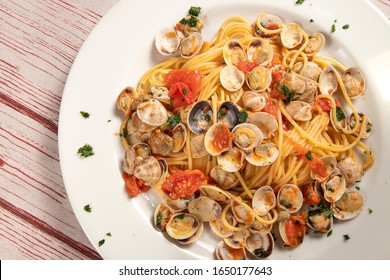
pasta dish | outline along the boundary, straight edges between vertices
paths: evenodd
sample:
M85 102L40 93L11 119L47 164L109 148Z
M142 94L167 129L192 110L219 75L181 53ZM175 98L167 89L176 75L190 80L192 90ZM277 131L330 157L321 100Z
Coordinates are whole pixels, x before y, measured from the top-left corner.
M200 237L207 223L221 241L217 244L215 254L218 259L266 258L273 253L275 239L273 233L277 232L285 246L294 247L301 245L308 231L326 234L331 231L334 219L347 220L358 216L364 207L364 198L355 186L374 163L374 156L364 141L371 133L372 125L367 115L357 111L352 101L365 93L365 79L359 68L346 66L335 59L319 54L325 43L325 36L320 33L308 34L298 23L286 23L278 16L263 12L252 22L241 16L234 16L225 20L216 35L209 41L203 40L202 31L204 24L199 15L202 10L192 6L187 15L171 28L164 28L155 36L155 45L158 51L168 57L144 73L136 87L126 87L117 97L117 106L125 115L119 131L124 149L123 176L127 192L133 197L152 188L162 196L154 215L154 227L182 245L193 243Z

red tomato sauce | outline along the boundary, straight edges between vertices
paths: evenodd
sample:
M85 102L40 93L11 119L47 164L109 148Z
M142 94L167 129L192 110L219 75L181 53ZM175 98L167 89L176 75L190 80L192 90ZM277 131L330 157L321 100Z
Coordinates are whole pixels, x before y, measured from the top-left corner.
M216 151L220 152L230 146L233 140L233 135L230 131L228 126L225 124L220 124L222 125L218 125L215 129L215 133L214 138L213 138L211 143L213 147Z
M306 231L305 221L303 217L299 215L291 215L289 219L286 221L285 226L285 231L287 239L285 243L285 245L292 247L296 247L302 243L305 235Z
M251 61L240 61L236 66L237 68L246 74L247 74L260 64L259 62Z
M125 185L126 191L130 196L131 197L136 197L139 193L143 192L147 192L150 188L150 186L146 186L144 185L144 181L140 179L138 179L134 176L123 172L122 177L125 182Z

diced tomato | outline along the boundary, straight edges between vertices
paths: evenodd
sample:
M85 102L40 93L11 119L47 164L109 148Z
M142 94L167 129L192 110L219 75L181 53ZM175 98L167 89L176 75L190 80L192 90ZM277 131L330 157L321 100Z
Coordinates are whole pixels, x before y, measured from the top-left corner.
M196 96L191 92L187 85L181 82L176 82L171 86L168 94L172 99L172 107L177 108L185 106L194 103L195 101Z
M139 193L148 191L150 188L150 186L146 186L144 185L144 181L136 178L134 175L126 174L128 173L123 172L122 177L125 182L125 187L127 192L130 196L131 197L136 197Z
M289 219L286 220L285 225L285 231L287 240L284 244L291 247L296 247L302 243L306 232L306 227L304 218L300 215L294 214L296 215L291 215Z
M237 68L246 74L247 74L260 64L259 62L251 61L240 61L236 66Z
M320 107L321 107L322 111L325 112L330 112L331 108L332 108L332 104L331 103L328 99L324 98L316 98L314 102L314 105L316 105Z
M309 204L314 205L320 203L321 199L315 192L312 184L307 184L300 187L303 195L304 201Z
M275 99L271 98L267 98L266 100L266 104L264 108L261 110L264 112L266 112L272 115L277 119L278 119L278 110L279 112L278 101Z
M294 147L297 152L300 159L304 159L306 161L310 168L312 172L319 175L322 177L327 177L327 172L323 162L315 153L310 153L311 157L311 158L307 156L309 151L309 150L300 145L296 142L294 142Z
M273 71L272 76L272 81L270 87L273 88L273 85L277 84L282 78L284 74L282 71Z
M181 198L189 198L198 190L200 186L207 184L207 178L202 171L198 170L180 170L170 175L164 182L161 187L161 190L169 197L174 200Z
M184 27L183 24L179 23L177 23L176 26L176 30L182 31L183 29L184 31Z
M265 27L265 28L269 30L274 30L279 29L279 25L277 24L270 24Z

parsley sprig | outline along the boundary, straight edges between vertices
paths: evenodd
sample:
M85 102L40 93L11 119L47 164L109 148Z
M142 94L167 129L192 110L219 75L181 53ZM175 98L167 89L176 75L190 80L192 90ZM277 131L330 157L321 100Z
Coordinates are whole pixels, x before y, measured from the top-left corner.
M94 152L92 146L88 145L90 144L85 144L85 145L79 148L77 153L82 157L88 157L94 155Z

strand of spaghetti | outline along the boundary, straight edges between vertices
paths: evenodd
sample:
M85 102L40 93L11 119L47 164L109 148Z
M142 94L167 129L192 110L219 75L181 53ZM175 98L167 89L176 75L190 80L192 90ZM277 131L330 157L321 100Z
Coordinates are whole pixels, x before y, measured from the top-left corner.
M291 70L297 58L303 51L306 47L307 46L309 41L308 38L307 34L302 29L302 33L304 41L300 48L297 50L293 57L291 61L290 62L289 67Z
M120 128L120 132L127 131L126 127L127 125L128 120L129 120L131 115L127 117L121 122ZM128 150L129 149L129 145L126 139L126 138L121 136L120 139L121 137L121 142L125 150Z
M188 159L188 167L191 171L193 168L193 162L191 150L190 144L191 142L191 133L189 133L187 134L186 143L186 148Z
M317 62L323 65L331 63L333 65L337 67L342 71L344 71L348 69L348 68L338 61L334 59L329 57L325 57L316 55L316 56L313 57L313 62Z
M375 157L371 150L362 142L360 140L357 144L357 146L361 148L366 156L367 158L366 162L362 165L364 170L366 170L371 167L375 162ZM347 139L350 141L355 137L347 135L349 136L346 137L350 139ZM356 139L358 139L357 137Z
M272 30L267 29L262 25L260 20L260 16L264 14L262 13L260 14L259 14L256 20L256 25L258 29L267 34L279 34L283 28L284 25L281 25L281 28L277 28Z
M274 180L278 173L281 161L282 161L282 152L279 152L278 156L274 164L272 164L268 179L267 180L267 185L271 185L272 181ZM282 117L281 112L279 109L277 113L278 130L277 147L279 151L282 151L283 147L283 136Z
M243 179L240 173L236 171L235 173L234 171L234 173L240 182L242 186L246 192L248 196L248 197L252 199L253 197L253 195L248 187L246 183Z

